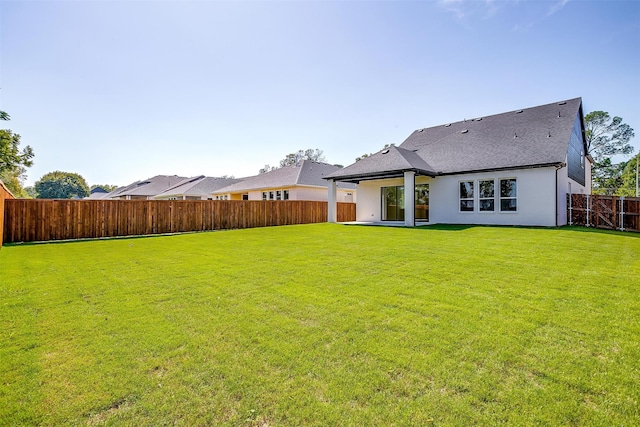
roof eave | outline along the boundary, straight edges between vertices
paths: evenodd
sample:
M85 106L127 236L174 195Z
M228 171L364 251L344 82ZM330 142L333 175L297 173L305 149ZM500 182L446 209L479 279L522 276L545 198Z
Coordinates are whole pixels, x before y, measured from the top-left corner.
M419 175L434 177L438 175L436 172L413 168L406 168L408 169L403 169L387 171L383 171L366 173L347 175L335 177L327 176L322 179L344 182L358 183L361 181L402 177L404 173L412 171Z
M447 172L442 172L438 173L439 176L456 175L490 172L501 171L517 170L526 169L533 169L549 167L562 167L566 165L564 162L552 162L550 163L536 164L516 166L502 167L472 170L459 171Z

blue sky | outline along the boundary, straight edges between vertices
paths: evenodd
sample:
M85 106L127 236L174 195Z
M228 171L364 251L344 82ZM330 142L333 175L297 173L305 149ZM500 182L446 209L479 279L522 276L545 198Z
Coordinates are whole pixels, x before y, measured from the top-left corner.
M125 184L159 174L252 176L267 163L274 165L288 153L307 148L320 148L330 163L349 164L360 154L377 151L386 143L400 143L415 129L582 96L585 111L604 110L621 117L637 131L632 145L640 149L640 1L466 1L176 1L0 1L0 108L13 117L5 126L22 135L22 143L32 145L36 154L34 166L28 170L28 186L53 169L79 173L91 184Z

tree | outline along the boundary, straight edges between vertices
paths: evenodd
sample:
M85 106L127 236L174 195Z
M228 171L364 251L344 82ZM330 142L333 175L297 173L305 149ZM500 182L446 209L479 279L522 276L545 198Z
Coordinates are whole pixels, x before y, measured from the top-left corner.
M46 174L39 179L35 184L35 188L38 198L55 199L68 199L77 197L80 198L87 197L90 193L89 187L83 177L79 174L59 171L55 171Z
M587 150L597 163L611 156L619 154L627 155L633 153L633 148L629 143L630 139L635 136L634 131L630 126L622 122L622 118L616 116L611 120L609 113L601 111L595 111L588 114L584 117L585 123L585 136L587 144Z
M95 185L91 185L90 190L92 190L99 187L105 190L105 191L110 192L114 190L119 187L116 185L111 185L93 184Z
M633 152L633 148L628 142L635 136L633 128L622 122L622 118L615 116L612 120L608 112L600 111L594 111L584 116L585 126L585 137L587 145L587 152L593 157L592 178L593 190L595 194L605 194L610 195L617 194L623 183L622 176L626 163L613 164L610 156L622 154L627 156Z
M266 164L264 167L259 170L259 174L261 174L274 170L278 169L278 168L274 166L270 166L269 164Z
M286 157L279 162L279 166L272 166L266 163L265 167L259 170L259 174L265 173L271 171L281 168L289 166L299 166L303 160L309 160L317 162L327 162L327 161L323 154L323 151L318 149L307 149L305 150L299 150L294 153L287 154Z
M326 159L323 155L323 151L318 149L308 149L304 150L298 150L298 152L288 154L285 158L280 161L280 168L288 166L299 165L301 161L305 160L309 160L317 162L326 162Z
M624 196L636 196L636 183L638 179L638 175L639 171L636 169L640 167L640 152L636 156L626 163L626 165L622 171L621 175L621 179L622 183L618 189L615 195Z
M612 163L610 158L604 158L603 160L594 163L592 170L592 190L594 194L607 195L615 195L623 183L622 174L627 162L622 162L615 164Z
M32 166L32 159L34 155L32 148L28 145L21 150L19 149L20 141L20 135L14 133L8 129L2 129L0 132L0 179L3 181L16 197L21 197L25 195L22 186L25 176L26 168ZM4 111L0 111L0 120L6 121L10 120L10 116Z

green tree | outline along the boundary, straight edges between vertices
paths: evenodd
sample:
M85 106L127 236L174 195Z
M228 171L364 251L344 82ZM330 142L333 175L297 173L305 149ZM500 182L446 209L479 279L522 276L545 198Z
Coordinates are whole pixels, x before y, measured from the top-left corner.
M612 164L611 157L615 155L628 155L633 152L633 148L629 142L635 135L633 129L627 124L623 123L622 118L617 116L611 118L608 112L600 111L594 111L584 116L585 126L585 137L587 145L587 151L594 160L592 171L592 181L594 194L616 194L622 183L622 172L627 164L623 162L616 164Z
M622 162L615 164L612 163L610 158L605 158L599 162L595 162L592 168L592 191L594 194L607 195L615 195L623 183L622 177L622 173L627 163L626 162Z
M8 129L0 129L0 178L16 197L21 197L25 196L22 186L25 176L26 168L32 166L33 163L31 159L35 156L31 147L27 145L20 151L20 135L14 133ZM0 111L0 120L6 121L10 120L10 116L4 111Z
M59 171L55 171L46 174L39 179L35 184L35 189L38 198L49 199L61 199L80 198L87 197L90 193L89 187L83 177L79 174Z
M584 117L585 123L585 136L587 144L587 150L597 163L606 158L619 154L627 155L633 153L633 148L628 142L635 136L634 131L630 126L622 122L622 118L615 116L612 120L608 112L601 111L595 111L588 114Z
M288 166L299 165L301 161L305 160L309 160L317 162L326 162L326 159L323 154L323 151L318 149L308 149L304 150L299 150L295 153L288 154L285 158L280 161L280 168Z
M99 187L103 189L108 192L110 192L114 190L119 187L116 185L107 185L99 184L95 184L90 186L90 190L92 190L95 188Z
M259 170L259 174L265 173L271 171L281 168L289 166L298 166L304 160L309 160L317 162L327 162L327 161L323 154L323 151L318 149L308 149L304 150L299 150L294 153L287 154L286 157L279 162L279 166L272 166L268 164Z
M640 152L629 161L625 163L626 165L621 173L621 180L622 182L616 194L620 196L636 196L636 181L638 178L638 173L637 168L640 168Z

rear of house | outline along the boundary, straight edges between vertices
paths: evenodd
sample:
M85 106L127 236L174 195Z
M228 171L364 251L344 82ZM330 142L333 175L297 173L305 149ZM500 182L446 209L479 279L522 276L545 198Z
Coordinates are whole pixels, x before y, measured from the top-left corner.
M586 153L586 145L581 98L569 100L414 131L399 147L390 147L328 176L330 190L336 180L358 183L357 220L364 222L399 222L409 226L432 223L553 226L566 224L566 195L570 193L591 193L591 159Z

